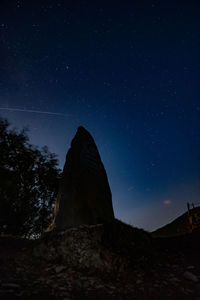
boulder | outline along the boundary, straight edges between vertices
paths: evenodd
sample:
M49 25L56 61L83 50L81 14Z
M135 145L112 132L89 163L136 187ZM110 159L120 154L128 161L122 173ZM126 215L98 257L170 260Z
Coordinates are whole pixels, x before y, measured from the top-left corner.
M38 258L40 261L44 260L51 264L54 263L56 266L55 272L58 273L63 272L65 268L67 269L84 270L90 272L97 272L118 274L131 268L137 264L141 265L152 259L152 243L150 234L141 229L138 229L124 223L116 219L111 220L113 221L102 224L90 225L81 225L76 227L63 229L64 230L53 230L43 235L42 239L39 240L33 252L34 257Z

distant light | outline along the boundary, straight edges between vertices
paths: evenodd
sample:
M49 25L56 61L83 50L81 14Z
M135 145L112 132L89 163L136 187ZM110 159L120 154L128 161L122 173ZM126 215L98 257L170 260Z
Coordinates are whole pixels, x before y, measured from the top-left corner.
M171 205L172 203L173 202L169 199L167 199L163 201L163 204L167 206Z

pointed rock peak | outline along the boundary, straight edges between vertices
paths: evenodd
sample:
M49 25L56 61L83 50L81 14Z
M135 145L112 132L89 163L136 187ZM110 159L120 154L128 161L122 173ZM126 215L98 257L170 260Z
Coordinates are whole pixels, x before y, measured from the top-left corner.
M83 126L79 126L77 130L77 132L82 133L87 132L88 134L88 132Z
M90 142L94 143L94 140L92 136L83 126L79 126L75 135L72 141L71 145L77 144L78 143L82 144L86 142L86 143Z
M77 130L77 133L76 134L81 136L85 136L92 137L88 130L86 130L83 126L79 126Z

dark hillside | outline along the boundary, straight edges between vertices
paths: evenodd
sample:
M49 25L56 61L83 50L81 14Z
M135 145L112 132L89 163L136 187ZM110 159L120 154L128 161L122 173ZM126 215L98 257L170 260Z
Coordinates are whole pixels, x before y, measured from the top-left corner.
M170 223L158 229L151 234L155 237L164 237L177 236L186 234L190 232L190 226L188 218L188 213L186 212L180 216ZM200 214L200 207L197 207L193 209L193 212Z

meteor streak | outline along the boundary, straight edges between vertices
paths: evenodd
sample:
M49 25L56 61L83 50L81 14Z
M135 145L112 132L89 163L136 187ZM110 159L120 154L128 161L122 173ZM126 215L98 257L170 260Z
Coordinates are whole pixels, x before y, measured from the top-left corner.
M55 112L44 111L34 110L24 109L12 108L0 107L0 110L15 111L22 112L33 113L44 114L51 115L64 116L62 117L72 116L72 114L66 114Z

